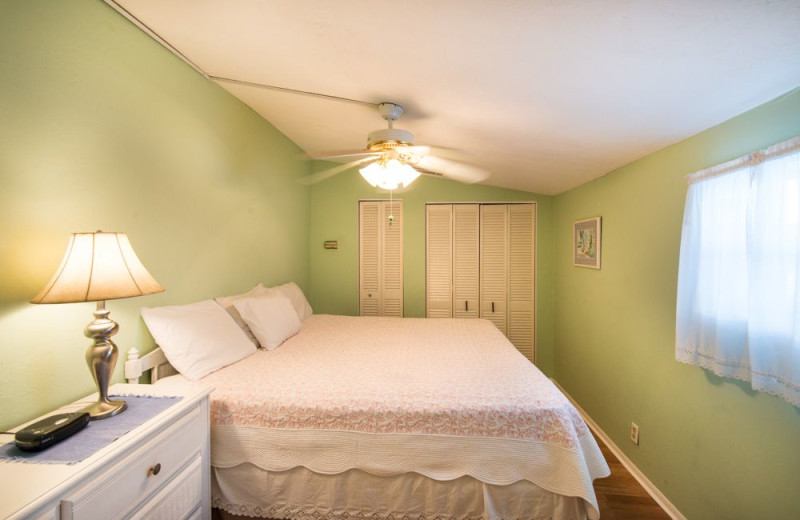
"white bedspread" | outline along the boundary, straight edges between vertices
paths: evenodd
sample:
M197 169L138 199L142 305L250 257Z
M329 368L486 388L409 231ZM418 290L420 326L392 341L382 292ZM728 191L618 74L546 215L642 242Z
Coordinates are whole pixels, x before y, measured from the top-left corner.
M266 471L283 471L302 466L325 476L355 469L382 476L416 473L438 480L453 480L467 475L487 484L508 485L525 479L550 492L584 499L593 518L598 508L591 481L608 475L608 467L581 417L552 383L518 352L488 320L457 320L373 318L314 315L303 322L302 331L274 351L259 351L244 360L205 377L202 383L216 387L211 397L212 466L226 469L248 462Z

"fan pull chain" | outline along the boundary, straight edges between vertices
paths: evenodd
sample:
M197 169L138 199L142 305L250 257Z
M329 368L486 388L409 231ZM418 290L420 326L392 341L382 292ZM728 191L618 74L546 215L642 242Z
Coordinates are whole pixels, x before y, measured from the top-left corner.
M391 228L394 219L393 212L393 190L389 190L390 196L390 214L388 218L389 220L389 225Z

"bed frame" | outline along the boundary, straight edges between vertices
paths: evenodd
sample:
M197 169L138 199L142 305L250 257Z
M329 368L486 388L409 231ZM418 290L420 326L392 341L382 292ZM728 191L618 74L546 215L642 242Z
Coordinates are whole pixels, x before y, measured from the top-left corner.
M128 383L135 384L140 383L142 375L149 371L151 384L156 383L159 379L179 373L169 363L162 350L158 347L140 357L139 350L133 347L127 353L125 365L125 377Z

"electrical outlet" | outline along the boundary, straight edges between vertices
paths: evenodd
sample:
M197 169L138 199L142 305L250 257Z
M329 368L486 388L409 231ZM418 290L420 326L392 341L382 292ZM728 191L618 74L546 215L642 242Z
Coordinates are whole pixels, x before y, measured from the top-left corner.
M639 427L636 423L632 422L631 424L630 433L630 438L632 442L638 446L639 444Z

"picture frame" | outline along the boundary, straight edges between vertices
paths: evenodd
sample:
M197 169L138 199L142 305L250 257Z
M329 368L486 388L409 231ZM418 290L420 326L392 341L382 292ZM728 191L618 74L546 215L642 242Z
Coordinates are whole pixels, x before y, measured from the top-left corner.
M601 232L601 217L595 217L576 221L573 224L573 265L579 267L583 267L595 269L600 269L601 263L601 247L602 243Z

